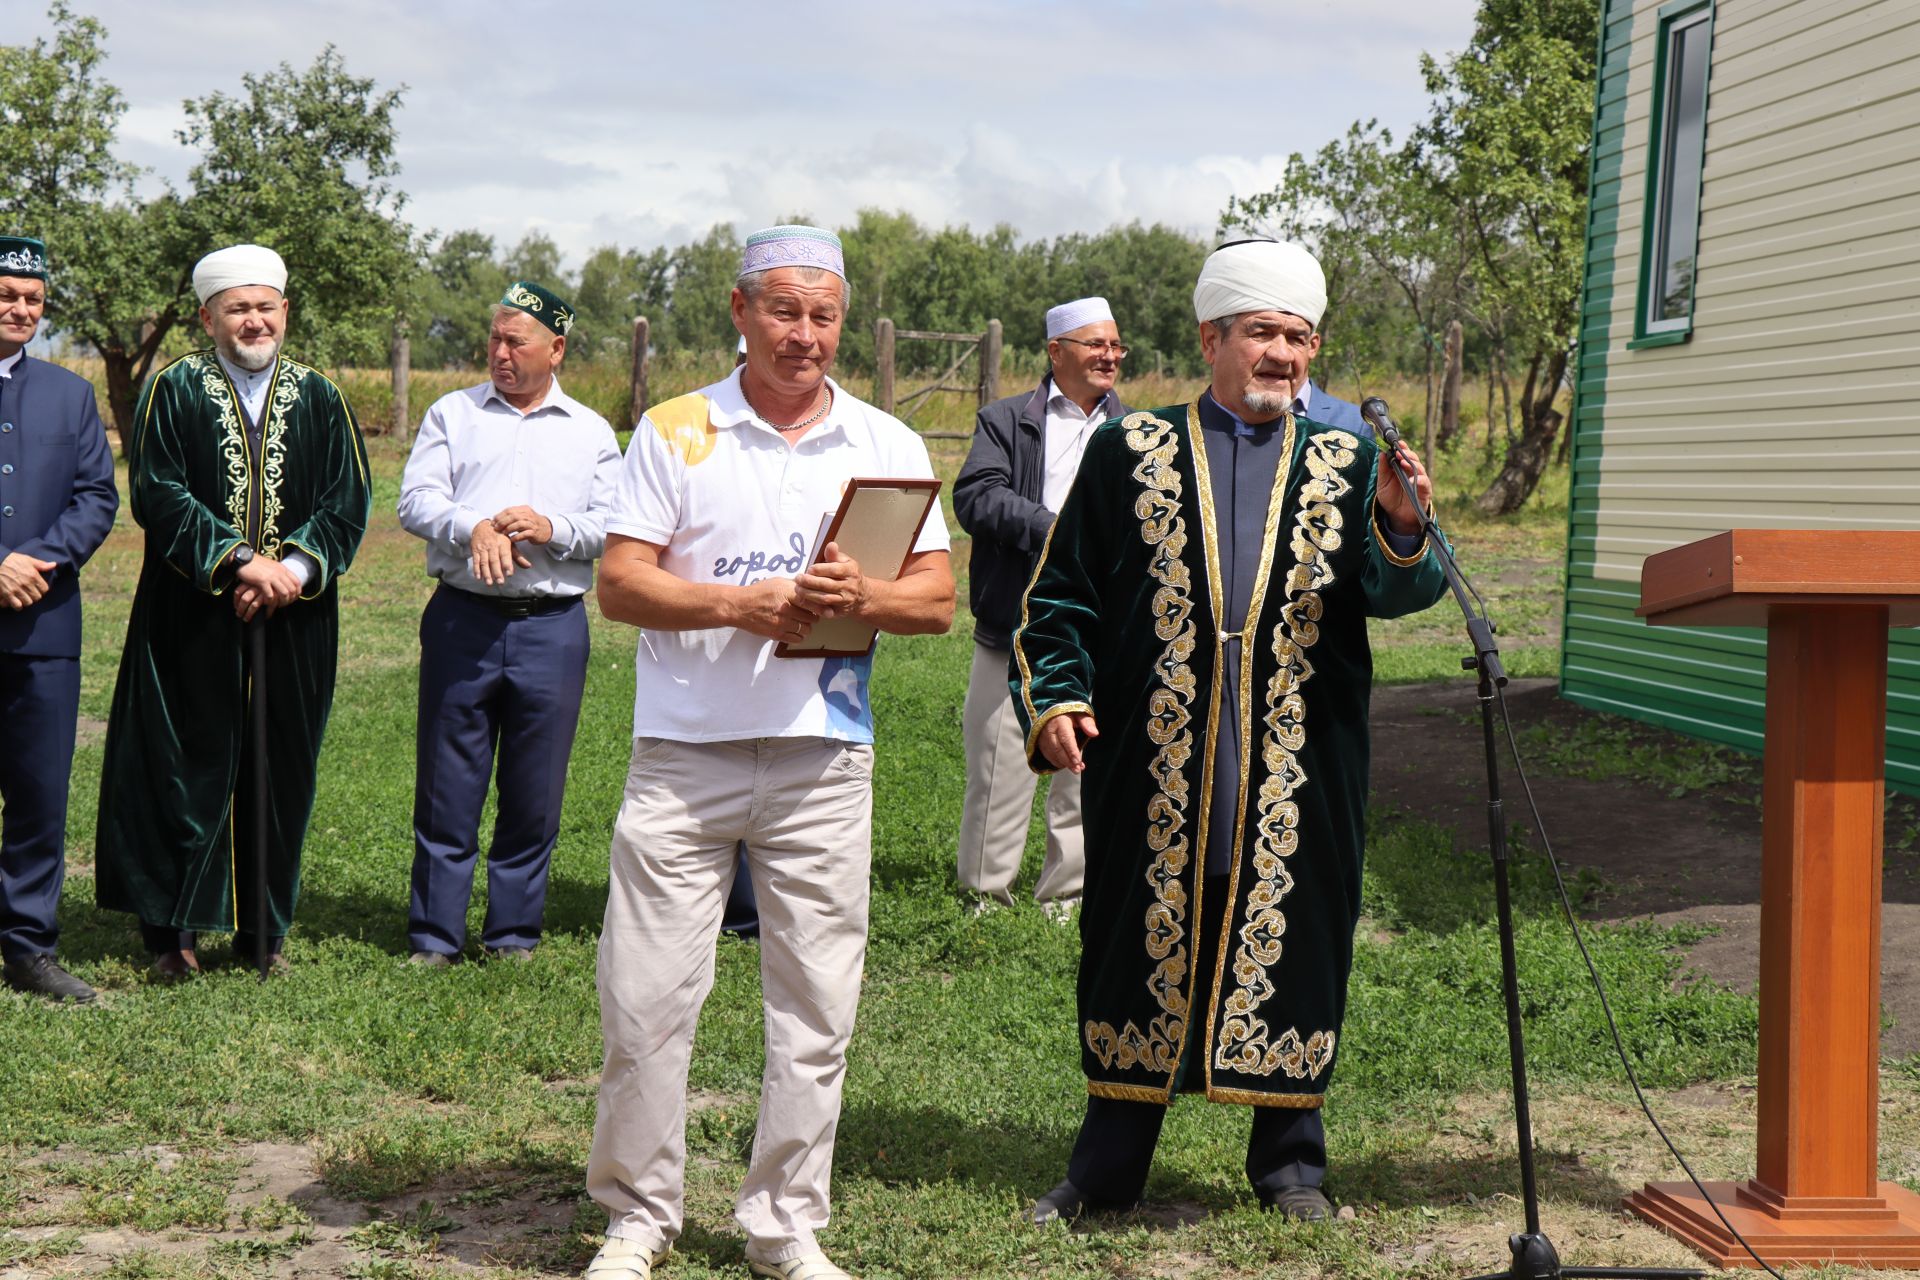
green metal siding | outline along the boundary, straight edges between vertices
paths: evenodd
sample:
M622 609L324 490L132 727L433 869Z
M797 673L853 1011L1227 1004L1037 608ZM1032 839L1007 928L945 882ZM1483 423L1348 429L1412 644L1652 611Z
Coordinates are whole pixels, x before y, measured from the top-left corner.
M1643 199L1642 180L1621 181L1630 129L1647 129L1644 113L1629 126L1629 64L1634 51L1634 0L1603 0L1587 244L1572 421L1571 481L1561 693L1576 703L1750 751L1760 751L1764 732L1765 635L1756 629L1651 628L1635 617L1638 583L1595 576L1609 361L1634 358L1624 350L1633 333L1632 317L1619 315L1616 288L1631 289L1638 274L1638 231L1621 236L1623 201ZM1920 633L1902 629L1891 636L1888 743L1888 784L1920 794ZM1642 37L1658 34L1653 7L1642 0ZM1623 250L1637 256L1625 276L1618 271Z

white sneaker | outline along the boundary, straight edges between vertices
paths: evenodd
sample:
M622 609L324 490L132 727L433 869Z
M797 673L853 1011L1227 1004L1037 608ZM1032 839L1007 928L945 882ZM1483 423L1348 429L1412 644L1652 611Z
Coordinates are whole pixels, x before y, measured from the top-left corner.
M622 1238L609 1236L586 1268L585 1277L589 1280L652 1280L653 1267L667 1256L668 1250L651 1250L637 1242Z
M1053 900L1041 904L1042 911L1048 919L1057 924L1064 925L1071 923L1074 911L1081 905L1081 897L1076 897Z
M824 1253L816 1252L778 1263L764 1263L748 1259L751 1274L771 1280L854 1280L849 1274L828 1260Z

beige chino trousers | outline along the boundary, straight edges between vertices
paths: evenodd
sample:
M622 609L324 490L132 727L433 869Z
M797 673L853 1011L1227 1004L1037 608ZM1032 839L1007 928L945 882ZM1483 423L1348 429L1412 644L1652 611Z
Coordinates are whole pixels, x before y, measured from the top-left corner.
M829 1185L848 1043L855 1021L868 931L872 747L808 738L768 738L696 744L637 737L612 844L609 896L597 963L605 1057L586 1186L609 1215L608 1233L656 1250L672 1245L683 1225L687 1073L695 1026L714 979L715 942L736 859L736 841L744 841L759 907L766 1059L755 1141L735 1209L752 1260L775 1264L812 1252L829 1215Z
M967 785L956 857L958 882L967 891L1011 905L1011 887L1019 871L1026 846L1037 776L1030 769L1022 731L1009 688L1009 652L976 643L962 719ZM1083 889L1084 859L1080 776L1054 772L1046 802L1046 854L1033 898L1040 903L1077 898Z

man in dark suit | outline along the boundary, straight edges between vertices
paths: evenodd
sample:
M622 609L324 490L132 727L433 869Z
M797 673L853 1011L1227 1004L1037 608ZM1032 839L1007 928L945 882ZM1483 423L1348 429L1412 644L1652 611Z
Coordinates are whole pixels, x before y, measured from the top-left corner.
M1050 372L1037 389L997 401L979 410L973 442L954 488L955 515L971 536L970 606L975 618L975 652L962 719L968 782L956 855L957 880L976 912L1012 904L1011 887L1025 853L1035 782L1010 698L1008 671L1012 632L1020 625L1020 605L1036 560L1094 428L1128 411L1113 389L1126 351L1106 299L1093 297L1060 304L1045 315ZM1046 858L1033 896L1050 917L1065 924L1079 901L1084 867L1078 777L1058 773L1050 784L1046 813Z
M81 603L77 573L111 531L118 503L111 455L91 384L68 370L24 355L44 312L48 282L45 248L38 240L0 236L0 721L5 735L0 744L0 946L6 984L16 990L81 1002L93 1000L95 991L56 963L56 910L63 878L66 810L80 692Z

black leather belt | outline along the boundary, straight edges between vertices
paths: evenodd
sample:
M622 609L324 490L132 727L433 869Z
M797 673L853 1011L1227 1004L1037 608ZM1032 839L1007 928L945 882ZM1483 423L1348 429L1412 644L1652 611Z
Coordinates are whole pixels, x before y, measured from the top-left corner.
M443 584L440 589L451 592L462 600L476 604L507 619L522 619L560 614L581 605L582 596L505 597L480 594Z

